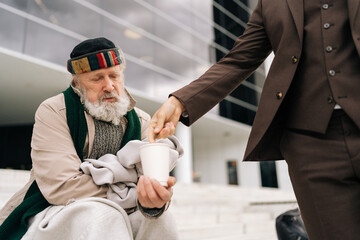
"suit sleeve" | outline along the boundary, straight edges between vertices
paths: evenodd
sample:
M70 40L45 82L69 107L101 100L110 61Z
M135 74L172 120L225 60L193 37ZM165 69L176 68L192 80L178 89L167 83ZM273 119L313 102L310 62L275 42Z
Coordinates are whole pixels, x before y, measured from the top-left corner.
M171 94L179 99L183 103L188 114L188 117L182 117L181 120L185 125L189 126L206 113L235 89L257 69L270 53L272 49L264 27L262 13L261 0L260 0L249 20L248 25L243 34L238 38L230 52L214 65L199 78L188 85L176 91Z
M36 113L31 146L33 147L31 153L33 164L33 168L36 180L40 190L45 198L50 204L59 205L64 205L70 200L76 200L88 197L106 197L106 193L108 189L106 186L97 186L89 175L84 174L80 169L81 161L77 155L66 120L66 116L65 109L60 110L47 101L40 105Z

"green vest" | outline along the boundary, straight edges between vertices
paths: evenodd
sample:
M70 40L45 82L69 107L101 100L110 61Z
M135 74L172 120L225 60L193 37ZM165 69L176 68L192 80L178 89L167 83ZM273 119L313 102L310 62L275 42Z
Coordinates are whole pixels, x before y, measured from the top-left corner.
M21 239L28 229L28 219L40 212L50 205L40 191L35 180L29 188L22 203L8 216L0 227L0 239L9 240ZM80 100L79 96L75 93L71 87L70 87L63 92L65 99L67 121L77 154L83 162L83 150L85 143L86 135L88 130L83 107ZM141 140L141 127L139 119L134 109L125 115L128 121L128 123L121 145L120 149L128 142L132 140Z

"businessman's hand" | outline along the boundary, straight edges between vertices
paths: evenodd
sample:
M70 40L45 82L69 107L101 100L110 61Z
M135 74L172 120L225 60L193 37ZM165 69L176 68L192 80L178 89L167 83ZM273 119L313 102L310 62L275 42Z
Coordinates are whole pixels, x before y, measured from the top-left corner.
M171 96L172 97L168 98L153 116L150 123L148 132L148 136L150 143L154 143L156 138L166 138L170 135L172 135L175 133L175 129L178 122L182 113L185 109L181 102L175 97Z

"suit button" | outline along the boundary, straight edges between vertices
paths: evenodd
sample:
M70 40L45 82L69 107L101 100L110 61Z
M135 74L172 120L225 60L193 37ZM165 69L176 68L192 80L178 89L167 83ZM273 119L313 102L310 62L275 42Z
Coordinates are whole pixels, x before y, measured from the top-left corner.
M333 47L331 46L327 46L326 49L327 52L329 53L333 51Z
M327 99L329 104L332 104L334 101L332 96L329 96L328 99Z
M281 92L277 92L276 94L276 98L280 100L281 98L282 100L283 94L282 92Z
M323 4L322 7L323 9L327 10L329 7L329 5L327 4Z
M291 59L292 63L295 64L299 61L298 60L297 56L292 56Z
M335 76L336 75L336 71L334 70L329 70L329 75L331 76Z

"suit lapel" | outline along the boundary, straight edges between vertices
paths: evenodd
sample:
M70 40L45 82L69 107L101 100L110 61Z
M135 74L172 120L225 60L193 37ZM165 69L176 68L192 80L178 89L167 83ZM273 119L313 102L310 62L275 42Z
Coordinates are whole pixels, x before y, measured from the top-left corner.
M350 21L352 30L356 23L356 18L359 8L359 0L348 0L349 19Z
M289 8L291 12L293 19L295 23L299 38L302 45L303 36L304 18L303 0L287 0ZM354 1L360 1L358 0L351 0Z

